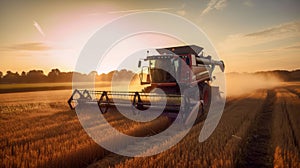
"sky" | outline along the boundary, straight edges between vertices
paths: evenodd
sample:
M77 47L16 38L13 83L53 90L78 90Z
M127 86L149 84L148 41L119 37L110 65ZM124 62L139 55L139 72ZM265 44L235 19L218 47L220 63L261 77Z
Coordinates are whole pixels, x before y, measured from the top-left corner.
M188 20L204 31L218 54L218 58L224 60L226 67L226 72L251 72L281 69L292 70L300 68L300 1L296 0L210 0L188 1L108 1L48 1L29 1L0 1L0 71L5 72L9 70L15 72L28 71L32 69L40 69L47 73L53 68L58 68L62 71L73 71L81 51L89 39L95 32L112 21L120 17L137 12L156 11L165 12L176 15ZM99 73L106 73L117 68L120 60L126 59L124 55L114 51L132 52L129 48L133 49L141 44L152 46L161 46L176 45L181 43L180 39L158 34L147 34L143 36L135 36L119 42L115 50L108 54L106 61L98 70ZM148 20L127 24L143 24ZM111 31L120 31L123 27L117 27ZM125 47L129 45L134 47Z

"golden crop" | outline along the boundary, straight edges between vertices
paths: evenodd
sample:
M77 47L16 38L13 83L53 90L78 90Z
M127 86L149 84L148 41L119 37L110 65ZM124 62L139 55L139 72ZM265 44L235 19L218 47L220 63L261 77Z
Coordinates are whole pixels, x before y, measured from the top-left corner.
M270 90L260 90L244 96L228 98L224 112L218 126L211 136L203 143L198 143L198 137L204 121L200 122L194 126L185 138L169 150L151 157L141 157L133 158L120 156L103 149L88 136L80 124L75 112L69 110L66 104L66 97L70 96L70 91L55 91L9 94L1 94L2 100L0 104L0 129L1 133L0 144L0 161L1 167L109 167L129 168L134 167L235 167L249 164L249 158L253 159L255 163L270 164L275 167L300 167L299 145L300 141L300 115L299 86L289 85ZM134 136L148 136L160 132L169 125L167 119L162 117L149 123L140 123L129 120L118 113L112 112L105 115L107 121L118 130L126 134ZM125 146L118 146L118 140L114 139L114 135L106 130L103 123L90 123L92 129L102 130L98 133L104 134L103 140L109 140L121 149ZM262 148L266 148L266 157L260 158L253 154L255 144ZM269 138L262 139L262 143L255 139L261 137L260 133L264 127ZM157 143L153 150L171 142L173 137L169 137L166 141ZM257 149L262 153L262 149Z

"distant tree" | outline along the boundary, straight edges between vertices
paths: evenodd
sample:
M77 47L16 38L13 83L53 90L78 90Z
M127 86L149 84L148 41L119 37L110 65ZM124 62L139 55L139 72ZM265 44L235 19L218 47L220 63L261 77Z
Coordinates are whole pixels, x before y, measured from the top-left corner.
M61 73L59 69L52 69L51 72L48 73L48 78L50 82L53 82L58 81Z
M21 75L22 77L26 77L26 72L24 71L22 71Z
M79 81L77 80L81 80L81 73L76 72L72 72L72 75L71 82L73 77L75 79L73 80Z
M27 81L30 82L35 82L33 83L38 82L44 82L46 81L46 77L43 72L42 70L32 70L28 72L27 75Z
M73 74L73 72L60 72L58 79L56 82L72 82ZM79 72L78 74L80 74Z
M108 75L104 73L103 73L98 77L98 81L107 81L108 79Z
M108 73L107 74L103 73L100 75L98 75L97 71L92 71L88 74L84 74L77 72L62 72L58 69L52 69L46 76L42 70L31 70L28 72L22 71L21 75L20 76L18 72L7 71L5 75L0 71L0 82L3 83L32 83L53 82L72 82L72 81L75 76L75 80L84 82L89 80L94 79L97 81L112 81L112 77L116 80L121 81L130 79L136 74L132 72L132 71L124 69L120 70L115 70Z
M112 81L113 76L118 72L115 70L110 72L109 72L106 77L107 82L108 81Z
M3 74L0 70L0 83L2 83L2 80Z
M123 70L117 71L113 74L113 78L114 80L125 81L131 80L134 75L135 74L131 71L130 70L122 69Z
M12 71L7 71L6 75L3 77L3 82L8 83L19 83L19 81L20 75L16 72L17 73L10 72Z
M96 78L98 75L97 71L92 71L88 74L88 78L91 80L96 80Z
M20 78L20 82L22 83L26 83L27 79L26 72L24 71L22 71Z

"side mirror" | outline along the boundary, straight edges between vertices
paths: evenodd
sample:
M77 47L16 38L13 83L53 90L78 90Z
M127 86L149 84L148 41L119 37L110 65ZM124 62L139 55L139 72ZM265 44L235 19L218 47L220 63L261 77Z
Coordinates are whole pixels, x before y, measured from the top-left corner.
M223 73L225 69L225 65L223 61L219 61L221 62L220 68Z
M141 61L139 60L138 64L138 68L142 67L141 66Z

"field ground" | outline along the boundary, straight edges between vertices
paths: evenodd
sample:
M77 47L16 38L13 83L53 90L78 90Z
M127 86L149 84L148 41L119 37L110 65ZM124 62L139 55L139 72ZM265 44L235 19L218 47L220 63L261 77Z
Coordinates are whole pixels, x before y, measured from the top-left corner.
M198 137L204 122L200 122L194 126L185 138L172 148L155 156L138 158L123 157L109 152L97 145L85 132L79 122L76 113L69 110L66 101L72 93L68 90L13 93L1 94L0 107L0 129L1 133L0 142L0 167L109 167L217 167L300 167L300 100L300 83L290 83L271 89L262 89L245 95L228 98L223 115L218 126L209 139L202 143L198 143ZM158 132L168 126L168 121L162 117L154 122L147 124L138 124L127 120L117 113L113 112L105 116L112 126L127 134L137 136L148 136ZM103 129L106 139L114 137ZM102 127L101 123L90 123L96 128Z

